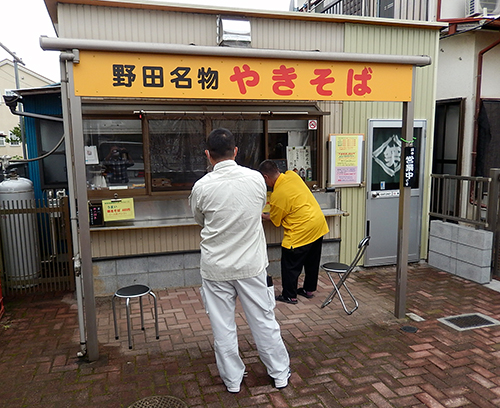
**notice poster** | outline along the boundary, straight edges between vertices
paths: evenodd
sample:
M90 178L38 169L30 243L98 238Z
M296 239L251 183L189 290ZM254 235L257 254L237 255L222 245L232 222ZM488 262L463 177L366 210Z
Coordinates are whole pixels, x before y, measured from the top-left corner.
M102 207L103 217L105 222L112 221L118 221L135 219L134 204L133 198L124 198L125 199L102 200Z
M357 186L361 185L363 176L363 159L364 135L336 134L331 134L329 140L329 167L330 165L329 174L328 187L349 186Z
M312 181L311 154L310 150L310 146L287 146L287 169L292 170L299 174L304 181Z

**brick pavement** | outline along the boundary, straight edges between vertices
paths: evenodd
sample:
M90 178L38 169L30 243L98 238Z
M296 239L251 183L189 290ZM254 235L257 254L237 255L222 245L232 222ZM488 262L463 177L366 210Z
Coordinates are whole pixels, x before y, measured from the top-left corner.
M92 363L78 358L79 344L76 304L73 294L40 295L6 300L6 314L0 322L0 408L30 407L35 408L126 407L143 398L153 395L172 395L186 402L189 407L380 407L485 407L500 407L500 326L463 331L456 331L438 322L436 318L478 312L500 320L500 293L474 283L443 273L424 264L415 264L409 268L407 310L426 320L418 322L394 318L395 267L369 268L352 275L350 286L360 301L360 307L352 316L346 316L337 299L324 309L319 307L331 288L325 274L320 274L319 294L311 300L300 298L298 305L277 304L276 313L291 357L293 373L288 388L276 390L260 361L240 307L238 313L240 348L249 373L239 394L228 394L217 373L212 346L210 325L202 307L197 288L183 288L158 291L160 322L160 340L155 340L151 304L145 301L146 330L141 332L137 302L133 302L133 350L128 350L124 306L117 305L120 312L120 340L114 339L110 297L97 299L100 360ZM419 328L416 334L400 330L404 324Z

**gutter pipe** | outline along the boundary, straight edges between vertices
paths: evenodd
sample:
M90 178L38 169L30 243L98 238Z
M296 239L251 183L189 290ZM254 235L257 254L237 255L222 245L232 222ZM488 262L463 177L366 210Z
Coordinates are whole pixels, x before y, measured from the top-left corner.
M348 53L312 51L298 51L267 49L240 48L228 47L187 45L140 42L134 42L99 40L88 40L42 37L40 39L40 45L42 49L55 51L74 50L85 50L115 52L126 52L187 55L254 58L311 60L332 61L401 64L419 66L431 65L431 57L424 55L417 56L407 55L395 55Z
M77 200L75 196L75 189L74 172L72 154L72 147L70 119L64 113L66 111L67 97L68 76L66 69L66 63L71 62L78 59L79 55L77 49L75 53L70 52L60 53L61 80L61 98L63 107L64 130L65 140L68 183L71 232L72 236L73 254L73 259L75 274L75 283L77 306L79 327L80 343L80 351L76 353L79 358L87 356L87 342L85 318L84 297L82 269L82 264L80 246L80 241L78 231L78 225Z

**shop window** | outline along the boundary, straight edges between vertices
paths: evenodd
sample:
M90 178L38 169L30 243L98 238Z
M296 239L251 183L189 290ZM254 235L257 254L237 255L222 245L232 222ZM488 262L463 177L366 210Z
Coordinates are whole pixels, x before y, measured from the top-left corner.
M277 161L278 165L282 171L291 170L295 171L307 182L317 181L317 130L309 128L310 120L270 120L268 124L268 158Z
M257 169L260 163L265 159L264 127L264 123L262 120L243 119L239 120L212 120L212 129L225 128L231 131L235 135L236 146L238 146L238 153L235 161L240 165L254 169Z
M202 177L207 172L207 160L204 154L205 144L205 126L203 120L191 119L150 119L148 123L149 135L149 148L151 171L151 191L161 191L190 189L196 180Z
M205 155L207 135L215 128L227 128L234 134L238 148L237 163L248 168L257 169L260 163L267 158L275 160L282 171L295 170L311 186L318 184L319 168L318 116L302 115L290 115L281 112L275 117L267 114L255 113L211 113L183 112L179 114L149 112L134 118L99 119L96 115L83 120L87 181L90 198L112 197L118 190L127 189L127 195L159 194L163 192L190 191L194 183L211 170L209 162Z
M137 119L85 119L84 124L84 136L86 151L87 185L90 190L116 190L129 189L145 191L145 184L143 142L141 121Z
M317 129L308 130L309 120L267 120L268 131L266 136L265 127L266 120L249 118L227 119L209 118L197 119L193 118L159 119L148 117L149 149L151 172L151 191L190 190L195 182L210 170L208 161L204 153L206 146L205 140L210 131L217 128L228 128L235 136L238 153L235 161L242 166L257 169L260 163L267 158L275 160L282 171L294 170L307 182L317 182Z

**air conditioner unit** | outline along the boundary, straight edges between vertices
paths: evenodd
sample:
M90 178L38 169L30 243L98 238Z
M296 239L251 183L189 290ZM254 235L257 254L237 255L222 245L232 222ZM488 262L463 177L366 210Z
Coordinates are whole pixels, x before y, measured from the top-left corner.
M471 17L481 15L500 15L500 0L466 0L466 16Z

